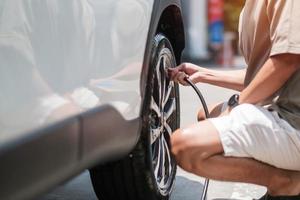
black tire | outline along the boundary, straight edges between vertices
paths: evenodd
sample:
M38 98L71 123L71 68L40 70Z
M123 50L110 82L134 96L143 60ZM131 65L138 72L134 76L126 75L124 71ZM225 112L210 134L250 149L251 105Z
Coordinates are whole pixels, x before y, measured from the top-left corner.
M146 97L143 106L142 118L143 122L141 135L138 143L133 151L126 157L120 161L114 162L96 167L90 170L91 179L97 197L101 200L169 200L175 181L176 171L176 162L170 152L170 134L179 127L179 111L179 96L178 85L169 80L166 75L167 68L176 66L175 57L169 40L163 34L157 34L153 40L151 59L146 92Z

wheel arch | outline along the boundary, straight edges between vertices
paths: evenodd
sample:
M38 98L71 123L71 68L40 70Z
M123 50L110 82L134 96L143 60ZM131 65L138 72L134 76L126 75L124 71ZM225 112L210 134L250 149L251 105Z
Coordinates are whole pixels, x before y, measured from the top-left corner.
M151 53L152 47L153 39L157 33L161 33L165 35L170 41L172 45L175 56L176 62L178 65L181 61L181 55L183 50L185 46L185 40L183 19L182 15L181 6L181 0L168 0L170 1L162 0L156 0L154 2L151 20L150 22L148 35L147 38L147 42L144 55L143 66L141 76L140 83L142 102L145 98L145 94L147 90L147 84L150 66L151 57L152 51ZM142 104L141 115L144 106Z
M179 64L181 60L181 54L183 50L185 45L184 34L184 30L182 16L180 8L175 5L169 5L163 12L158 23L157 29L156 30L156 34L159 33L163 33L170 41L173 47L173 49L176 59L177 64Z

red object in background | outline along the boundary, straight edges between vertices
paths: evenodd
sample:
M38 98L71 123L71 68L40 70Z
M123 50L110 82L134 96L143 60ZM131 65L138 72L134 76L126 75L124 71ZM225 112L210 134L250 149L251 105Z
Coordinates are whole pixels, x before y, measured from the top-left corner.
M208 0L208 17L209 23L212 23L218 21L223 21L224 19L224 0Z
M232 41L234 38L234 34L229 32L228 33L224 33L224 22L225 18L224 13L224 0L208 0L208 18L209 30L210 46L215 55L214 60L219 64L224 67L228 67L233 66L233 54Z
M215 50L217 50L221 48L223 41L224 37L223 32L224 34L224 0L208 0L208 14L209 34L209 42L211 47Z

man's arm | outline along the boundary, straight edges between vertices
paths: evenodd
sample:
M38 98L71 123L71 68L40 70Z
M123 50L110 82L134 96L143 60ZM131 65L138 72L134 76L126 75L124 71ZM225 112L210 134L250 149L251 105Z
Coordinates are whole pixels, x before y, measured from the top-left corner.
M184 80L185 76L188 75L191 80L195 83L201 82L210 84L222 87L239 91L242 91L244 88L244 82L246 71L246 69L238 70L227 70L229 71L223 70L214 70L201 67L198 66L190 63L184 63L173 69L170 69L170 73L171 77L175 82L179 82L184 85L188 85Z
M239 100L239 104L245 103L256 104L262 102L279 90L294 73L299 69L300 59L300 55L290 54L283 54L277 55L269 58L254 78L248 86L241 92Z
M245 88L244 86L244 82L246 71L246 69L236 70L230 70L226 71L222 70L214 70L208 69L203 73L199 73L199 75L195 78L197 82L201 82L225 88L234 90L241 91ZM193 79L193 76L189 77Z

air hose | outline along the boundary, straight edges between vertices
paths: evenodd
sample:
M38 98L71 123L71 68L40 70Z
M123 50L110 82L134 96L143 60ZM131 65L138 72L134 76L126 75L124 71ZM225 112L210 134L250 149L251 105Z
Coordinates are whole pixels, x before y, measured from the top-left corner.
M195 84L190 80L188 76L187 75L184 79L194 90L197 94L202 104L203 108L205 112L205 117L208 118L209 118L209 113L207 105L204 98L202 94Z
M207 105L204 98L202 94L195 84L190 80L188 76L187 75L184 79L194 90L197 94L201 102L205 113L205 117L208 118L209 118L209 113ZM205 181L202 193L201 200L206 200L207 198L207 194L209 183L209 179L205 179Z

